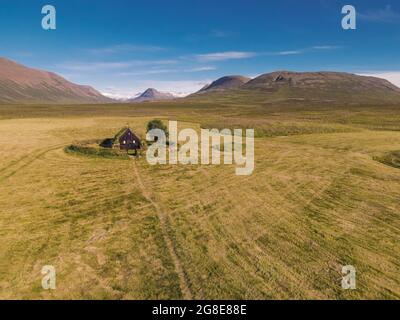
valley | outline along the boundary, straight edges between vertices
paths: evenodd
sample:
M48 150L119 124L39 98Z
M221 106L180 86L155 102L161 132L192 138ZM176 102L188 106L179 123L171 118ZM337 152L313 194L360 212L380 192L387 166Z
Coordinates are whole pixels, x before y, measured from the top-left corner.
M15 106L0 105L0 140L2 155L0 162L0 294L2 299L182 299L346 299L399 298L400 286L399 208L400 170L374 159L400 149L400 112L397 105L337 106L269 104L252 102L238 96L212 103L204 96L202 101L197 98L148 104ZM256 132L254 173L249 176L235 176L233 166L175 165L150 166L144 158L136 160L89 158L64 153L64 148L73 142L111 136L127 123L143 137L147 122L155 117L177 121L182 128L254 127ZM341 290L341 265L353 264L357 270L357 291ZM57 271L57 291L44 291L41 287L41 266L54 265Z

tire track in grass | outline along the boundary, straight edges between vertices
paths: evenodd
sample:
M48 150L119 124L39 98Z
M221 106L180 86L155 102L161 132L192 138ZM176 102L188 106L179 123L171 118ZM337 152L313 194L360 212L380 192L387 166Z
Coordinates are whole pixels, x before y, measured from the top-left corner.
M27 167L40 158L49 152L60 148L64 146L64 144L59 144L61 145L56 145L49 148L47 148L36 150L16 160L15 160L5 167L3 167L0 171L2 175L2 177L0 174L0 181L3 181L10 177L14 175L21 170ZM11 170L11 173L6 171Z
M141 177L135 161L131 161L133 162L134 173L140 189L143 195L152 205L156 211L157 215L159 219L163 238L167 246L169 254L172 260L175 267L175 270L179 278L179 283L181 292L184 300L190 300L194 298L191 291L184 271L182 265L176 252L173 243L172 239L168 236L167 225L167 214L155 200L150 190L145 186Z
M0 169L0 173L2 173L7 170L9 169L13 169L13 167L16 167L25 160L44 150L46 150L49 148L43 148L41 149L36 149L23 155L18 158L11 161L5 166L1 168Z

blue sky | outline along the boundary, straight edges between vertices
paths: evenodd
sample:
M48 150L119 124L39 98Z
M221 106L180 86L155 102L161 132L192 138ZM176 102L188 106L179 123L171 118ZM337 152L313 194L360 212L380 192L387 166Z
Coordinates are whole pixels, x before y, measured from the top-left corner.
M133 96L149 87L181 94L192 92L218 77L231 74L254 76L267 72L279 70L309 71L322 70L344 71L382 76L400 85L400 2L396 0L364 0L360 1L312 0L249 0L245 1L231 0L157 0L153 1L117 0L110 1L94 0L12 0L0 0L0 55L30 66L56 72L74 82L91 85L104 93L118 97ZM57 30L45 31L41 28L41 7L46 4L54 5L57 10ZM343 30L341 26L341 8L347 4L355 5L358 14L357 30Z

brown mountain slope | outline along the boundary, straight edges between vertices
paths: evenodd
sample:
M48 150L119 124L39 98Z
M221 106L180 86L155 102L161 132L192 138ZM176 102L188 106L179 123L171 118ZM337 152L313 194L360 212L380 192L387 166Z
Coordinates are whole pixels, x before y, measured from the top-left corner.
M203 89L199 92L189 97L197 100L214 101L227 101L263 103L301 103L299 104L310 103L324 105L338 104L342 105L349 104L400 104L400 89L388 81L380 78L355 75L355 74L335 72L300 72L278 71L280 72L267 73L246 82L241 85L223 87L220 89L208 89L211 85ZM215 82L217 88L221 78Z
M210 91L220 91L239 88L250 80L251 79L246 77L235 75L237 76L227 76L220 78L208 85L201 89L198 93L202 93Z
M335 72L296 72L280 71L261 75L240 87L244 90L256 90L271 94L277 97L294 99L321 100L360 102L370 101L395 102L400 102L400 89L388 81L380 78L355 75L355 74Z
M90 86L78 85L68 81L54 73L39 70L26 67L10 60L4 58L0 58L0 103L106 103L114 101L104 96Z
M349 73L331 72L297 72L280 71L271 73L265 74L251 80L242 87L245 88L260 88L264 89L275 88L286 85L299 88L330 89L354 90L373 89L399 91L400 89L395 86L386 80L374 77L361 76Z

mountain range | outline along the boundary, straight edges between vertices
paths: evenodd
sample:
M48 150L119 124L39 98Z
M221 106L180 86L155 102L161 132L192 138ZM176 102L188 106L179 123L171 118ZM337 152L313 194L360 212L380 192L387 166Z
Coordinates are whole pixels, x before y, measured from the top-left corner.
M187 98L212 100L239 97L249 102L258 99L266 103L273 103L279 101L298 101L328 103L375 104L400 104L400 89L388 81L383 79L340 72L301 72L280 71L276 72L263 74L253 79L238 75L221 77ZM0 103L67 103L92 104L113 103L117 101L103 95L92 87L75 84L54 73L30 68L4 58L0 58ZM138 103L150 101L159 101L177 99L172 94L160 92L150 87L138 97L122 101L128 103Z
M233 96L238 93L242 97L247 97L251 99L256 96L260 97L268 102L288 100L352 103L400 103L400 89L388 81L380 78L365 76L361 76L349 73L337 72L301 72L280 71L276 72L263 74L253 79L239 76L227 76L220 78L191 96L200 99L207 97L211 97L216 98Z

